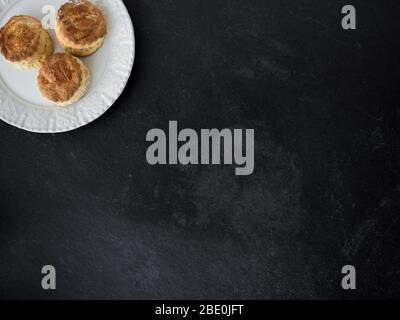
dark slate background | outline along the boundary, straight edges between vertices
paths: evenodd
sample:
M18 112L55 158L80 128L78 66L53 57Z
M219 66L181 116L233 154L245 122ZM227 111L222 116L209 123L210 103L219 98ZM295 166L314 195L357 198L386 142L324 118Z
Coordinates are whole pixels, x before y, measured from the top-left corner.
M400 153L399 132L400 109L399 2L374 0L350 1L358 10L358 31L344 31L341 27L341 9L348 1L287 0L136 0L126 2L134 21L137 40L137 57L133 73L126 90L112 109L98 121L74 132L56 135L33 135L0 122L0 298L99 298L168 299L363 298L400 298L400 193L399 170ZM167 129L169 120L178 120L180 128L256 128L256 171L251 177L235 177L233 167L152 167L146 163L146 132L155 127ZM357 271L357 292L346 292L340 289L341 269L344 264L355 264ZM41 289L41 267L47 263L57 267L57 292L46 292Z

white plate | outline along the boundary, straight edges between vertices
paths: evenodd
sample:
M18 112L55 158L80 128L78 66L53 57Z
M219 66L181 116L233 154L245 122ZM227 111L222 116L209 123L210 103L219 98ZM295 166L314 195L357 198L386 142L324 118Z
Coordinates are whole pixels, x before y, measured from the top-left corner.
M98 0L94 2L103 9L108 23L108 33L103 47L95 54L82 60L89 66L91 73L91 84L87 95L79 102L69 107L61 108L53 105L43 98L37 86L37 80L38 70L28 71L19 71L5 60L3 56L0 57L0 118L9 124L28 131L40 133L56 133L74 130L95 120L108 110L121 94L126 85L132 70L135 53L135 40L133 26L130 16L122 0ZM49 5L54 6L57 10L67 0L0 0L0 26L4 26L13 15L30 15L42 20L45 16L42 12L43 7ZM53 30L49 30L54 41L56 52L63 51L59 45Z

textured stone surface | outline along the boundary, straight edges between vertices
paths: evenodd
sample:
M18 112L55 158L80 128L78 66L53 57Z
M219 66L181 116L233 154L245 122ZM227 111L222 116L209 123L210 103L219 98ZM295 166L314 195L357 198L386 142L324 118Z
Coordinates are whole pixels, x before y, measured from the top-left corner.
M38 135L24 132L0 123L0 298L359 298L399 298L400 278L400 204L399 160L400 81L398 1L352 1L358 10L358 30L345 32L340 28L342 1L290 0L251 1L227 0L140 0L126 2L134 21L137 40L137 60L127 88L112 110L96 122L74 132L60 135ZM231 167L150 167L145 160L147 130L157 127L167 130L168 120L178 120L180 126L195 128L256 128L256 171L251 177L236 177ZM340 290L341 269L344 264L354 264L358 271L358 291L350 293ZM44 264L54 264L58 272L58 291L51 293L42 291L40 270Z

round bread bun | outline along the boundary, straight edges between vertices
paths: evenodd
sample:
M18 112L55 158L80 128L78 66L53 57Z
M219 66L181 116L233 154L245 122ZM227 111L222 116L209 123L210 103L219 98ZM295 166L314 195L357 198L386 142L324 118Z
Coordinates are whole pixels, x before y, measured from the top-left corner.
M106 20L101 10L89 1L85 0L72 1L65 4L59 9L56 24L56 35L62 47L68 52L76 56L84 57L92 54L98 50L103 45L107 32L107 25Z
M41 22L36 18L28 16L13 16L0 30L0 52L6 59L20 69L28 69L39 68L45 59L52 54L54 50L52 40L47 30L43 29Z
M38 79L38 85L42 95L50 101L59 106L67 106L77 102L87 93L90 81L90 72L86 65L79 59L68 53L55 53L55 54L47 58L40 69Z

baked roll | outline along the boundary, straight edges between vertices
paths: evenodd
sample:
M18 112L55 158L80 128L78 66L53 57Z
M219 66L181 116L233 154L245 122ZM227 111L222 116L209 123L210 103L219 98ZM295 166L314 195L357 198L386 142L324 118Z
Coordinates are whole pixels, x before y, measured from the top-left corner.
M13 16L0 30L0 50L2 55L10 62L20 69L28 69L39 68L45 59L53 53L53 43L48 31L43 28L41 22L37 19L33 17L20 15L22 16Z
M68 52L76 56L84 57L92 54L98 50L103 45L107 32L107 25L106 20L101 10L89 1L84 0L82 1L72 1L65 4L61 7L58 13L56 25L56 35L62 47Z
M88 90L90 79L90 74L89 70L86 66L80 59L73 56L68 53L56 53L45 60L39 72L38 81L39 88L43 96L52 102L59 106L67 106L79 101L87 92Z

